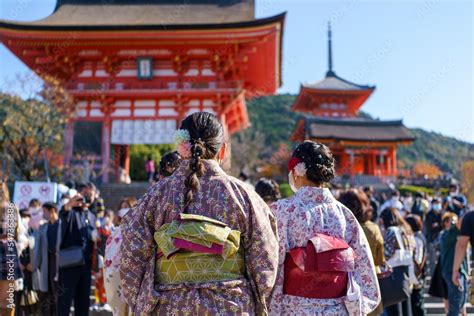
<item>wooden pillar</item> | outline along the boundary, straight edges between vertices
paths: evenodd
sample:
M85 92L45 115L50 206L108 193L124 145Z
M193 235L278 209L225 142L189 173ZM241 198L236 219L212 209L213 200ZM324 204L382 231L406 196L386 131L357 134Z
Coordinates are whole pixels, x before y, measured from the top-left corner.
M70 165L72 159L73 153L73 148L74 128L74 123L71 119L66 123L64 133L64 164L66 167Z
M376 153L373 151L371 151L370 155L371 159L371 163L372 169L370 175L376 175L376 171L377 167L376 162Z
M116 172L115 173L115 181L118 182L120 181L120 172L117 171L119 171L120 163L120 159L121 145L114 144L113 146L114 154L114 168Z
M349 170L348 169L348 157L345 151L343 150L341 150L340 153L340 164L339 169L342 175L343 174L347 174Z
M109 114L105 112L105 117L102 123L102 131L101 150L102 166L101 170L102 174L102 183L109 183L109 173L110 151L110 134L111 122Z
M126 174L129 175L130 175L130 145L123 145L124 155L124 169L126 170Z
M353 150L349 149L346 149L345 151L349 156L348 172L351 176L355 173L354 170L354 154Z
M392 174L393 176L397 176L398 172L397 169L397 165L396 150L393 146L390 150L391 159L392 165Z

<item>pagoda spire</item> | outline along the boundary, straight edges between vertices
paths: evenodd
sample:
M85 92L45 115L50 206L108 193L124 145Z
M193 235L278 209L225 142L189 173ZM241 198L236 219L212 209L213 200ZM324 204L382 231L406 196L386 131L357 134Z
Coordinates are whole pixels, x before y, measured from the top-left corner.
M332 52L332 39L331 24L329 20L328 22L328 70L326 74L326 77L333 76L335 76L335 72L333 71Z

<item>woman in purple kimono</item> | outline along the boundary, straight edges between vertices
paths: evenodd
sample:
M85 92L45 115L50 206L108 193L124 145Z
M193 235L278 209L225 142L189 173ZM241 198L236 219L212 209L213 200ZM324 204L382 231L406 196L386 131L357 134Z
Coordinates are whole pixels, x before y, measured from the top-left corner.
M245 183L227 175L218 165L225 155L224 133L222 126L214 115L201 112L188 116L182 123L175 136L178 152L184 159L173 175L153 185L139 203L127 213L122 224L123 240L120 273L124 296L134 315L192 315L267 314L267 301L275 281L278 262L278 245L275 219L265 202Z
M270 305L270 315L322 315L326 316L365 315L374 310L380 300L380 292L369 245L363 232L352 212L335 199L328 188L323 187L335 177L335 160L326 145L306 140L296 148L288 164L290 186L295 193L293 197L276 202L272 207L277 217L280 249L278 274Z

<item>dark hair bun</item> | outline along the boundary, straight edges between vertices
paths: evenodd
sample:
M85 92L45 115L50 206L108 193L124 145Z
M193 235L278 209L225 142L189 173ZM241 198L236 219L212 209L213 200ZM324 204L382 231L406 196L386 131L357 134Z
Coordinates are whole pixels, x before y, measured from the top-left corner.
M300 159L305 163L307 171L306 175L308 179L318 185L330 182L335 176L335 160L329 148L321 143L307 140L298 146L293 153L292 157L296 157Z
M260 197L266 202L274 202L280 199L281 195L278 183L275 181L271 179L261 178L255 187L255 190Z

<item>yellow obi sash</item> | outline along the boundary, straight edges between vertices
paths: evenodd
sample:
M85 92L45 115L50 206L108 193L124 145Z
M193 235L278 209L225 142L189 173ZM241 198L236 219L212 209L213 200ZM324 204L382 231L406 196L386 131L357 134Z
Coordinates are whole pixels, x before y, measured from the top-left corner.
M240 244L240 231L230 229L225 223L203 216L191 214L180 214L180 219L163 225L155 232L154 237L159 249L158 257L156 261L155 281L162 284L198 283L214 281L234 280L244 277L245 268L243 256L239 250Z

